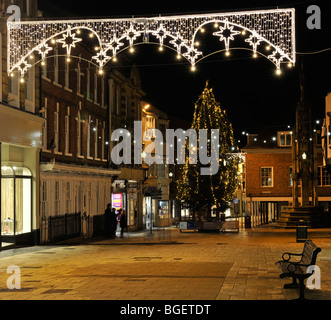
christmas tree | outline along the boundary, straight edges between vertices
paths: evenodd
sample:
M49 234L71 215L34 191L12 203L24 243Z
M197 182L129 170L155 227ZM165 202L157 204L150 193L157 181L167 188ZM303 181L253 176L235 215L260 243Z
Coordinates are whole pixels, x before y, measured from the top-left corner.
M203 211L207 212L207 218L210 217L211 209L216 209L216 212L223 212L229 207L229 203L233 200L234 195L238 187L238 168L239 160L234 153L237 149L234 138L232 126L227 117L226 111L221 109L220 103L216 101L212 90L207 81L206 86L201 95L195 104L195 109L191 128L197 132L201 129L206 129L208 137L207 144L207 152L209 157L212 152L211 148L216 145L211 143L212 139L217 137L211 135L213 129L219 130L219 143L217 152L219 152L218 172L215 174L205 175L201 175L201 168L205 167L198 158L196 164L189 164L189 156L195 147L191 145L186 141L185 149L186 157L186 161L181 167L181 173L180 178L177 184L177 199L187 204L194 213L198 213ZM199 152L201 147L199 141L202 138L198 135Z

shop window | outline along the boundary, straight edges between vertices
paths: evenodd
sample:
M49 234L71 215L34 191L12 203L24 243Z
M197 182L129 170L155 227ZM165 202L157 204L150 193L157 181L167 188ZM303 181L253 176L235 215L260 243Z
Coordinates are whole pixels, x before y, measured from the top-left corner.
M1 169L1 236L13 236L31 232L32 197L32 176L30 170L26 168L11 166L3 166Z

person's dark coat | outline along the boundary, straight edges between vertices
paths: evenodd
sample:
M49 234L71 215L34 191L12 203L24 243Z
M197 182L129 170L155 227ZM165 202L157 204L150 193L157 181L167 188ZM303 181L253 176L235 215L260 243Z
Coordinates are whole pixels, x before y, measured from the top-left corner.
M105 230L105 236L109 237L111 234L111 211L110 207L107 207L106 211L105 209L105 224L104 222Z
M120 227L122 228L126 228L127 226L127 218L125 213L123 212L122 212L120 220Z

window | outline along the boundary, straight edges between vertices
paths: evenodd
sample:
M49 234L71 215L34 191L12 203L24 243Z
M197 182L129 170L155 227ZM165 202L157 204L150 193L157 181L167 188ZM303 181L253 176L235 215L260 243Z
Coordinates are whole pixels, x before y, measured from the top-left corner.
M89 99L91 98L91 90L90 92L91 87L91 83L90 79L91 75L90 67L90 63L88 63L87 73L86 82L86 86L87 86L86 90L87 94L86 92L86 98Z
M96 212L99 213L100 213L99 210L99 206L100 208L99 203L99 195L100 197L99 183L97 183L96 186Z
M331 175L327 170L325 167L318 167L318 186L331 186Z
M104 160L105 158L105 122L104 120L102 124L101 139L101 159Z
M70 87L70 72L69 63L67 60L65 63L65 87L69 89Z
M9 77L8 86L8 102L9 104L18 108L19 108L20 104L19 99L19 79L17 74L12 75L14 76Z
M58 56L59 52L57 47L55 48L54 49L54 82L58 83L59 81L59 58Z
M104 107L105 103L105 81L103 77L101 79L101 106Z
M79 110L77 114L77 156L82 156L82 132L81 115L80 111L81 109L81 102L79 102Z
M46 97L45 99L44 106L43 110L44 116L45 121L43 122L42 131L42 148L43 150L47 150L47 105L48 101Z
M271 167L261 167L260 170L260 186L263 187L273 187L273 168Z
M98 103L98 75L96 74L94 74L94 103Z
M98 124L98 119L96 119L96 124L94 128L93 127L94 135L94 158L97 159L98 157L98 128L99 122Z
M150 116L147 116L146 119L145 134L144 138L148 140L154 137L155 137L155 118Z
M59 148L59 103L57 103L56 113L55 111L54 114L54 139L55 147L54 151L57 152L58 152Z
M91 150L90 146L91 146L90 142L91 136L91 124L92 122L91 115L89 115L88 119L87 136L87 157L91 157Z
M48 182L44 181L42 183L41 201L41 213L42 219L46 219L47 209L47 183Z
M70 154L70 109L68 106L67 111L67 113L65 117L65 154L68 155Z
M60 183L59 181L55 181L55 208L54 206L55 210L55 216L58 216L60 213Z
M35 77L34 68L31 68L27 73L25 84L25 110L31 112L35 112L34 94L35 92L34 83Z
M92 182L88 183L88 210L90 216L92 213L92 183L90 183Z
M80 62L78 62L77 67L77 69L75 70L77 74L77 93L80 94L81 94L81 77L84 76L84 73L81 72L81 67Z
M25 167L7 166L1 166L1 207L1 211L3 214L0 218L1 229L0 234L2 236L12 236L31 232L32 212L32 178L31 171Z
M281 132L279 133L278 134L278 146L283 147L288 147L292 146L292 132Z
M66 182L66 213L69 214L70 212L71 197L70 186L70 182Z
M161 178L165 178L166 176L166 168L164 164L159 164L157 165L158 169L158 177Z

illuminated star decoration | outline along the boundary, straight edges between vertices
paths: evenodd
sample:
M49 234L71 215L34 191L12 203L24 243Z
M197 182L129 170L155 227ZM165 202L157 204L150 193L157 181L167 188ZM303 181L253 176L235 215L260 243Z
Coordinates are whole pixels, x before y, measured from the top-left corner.
M120 40L116 38L114 38L112 42L107 46L107 50L104 51L106 51L111 50L112 52L112 56L115 56L120 47L124 45L124 43L120 42Z
M95 59L99 65L101 69L110 59L112 58L108 56L105 51L101 50L103 51L98 52L97 55L92 57L92 59Z
M175 45L173 46L177 49L177 53L180 54L181 52L181 47L186 46L187 46L187 40L183 39L180 35L178 31L176 38L170 41L170 44Z
M64 37L61 39L56 40L57 42L62 43L62 47L67 49L67 54L69 57L71 53L71 49L76 47L76 43L77 43L83 40L80 38L76 38L76 33L71 34L71 29L68 29L67 32L62 35Z
M226 51L229 51L229 48L230 40L234 40L234 38L233 36L241 33L242 32L233 30L234 26L229 26L229 22L226 19L224 27L220 26L220 31L212 33L214 34L212 35L218 36L220 37L219 41L224 41L225 45Z
M164 39L165 39L167 35L167 31L164 28L162 23L161 23L159 28L154 32L152 32L153 35L157 37L157 38L160 42L160 45L163 46Z
M46 42L43 42L43 43L36 48L36 49L41 56L41 59L44 60L47 54L52 50L53 50L53 48L49 46L48 45Z
M244 41L247 42L253 47L253 52L256 53L257 49L257 47L263 40L256 34L251 34L249 38Z
M191 63L193 67L195 64L195 62L199 55L202 55L202 52L199 51L193 47L189 47L187 52L183 54L184 58L185 56Z
M133 41L136 40L137 37L140 36L141 32L137 31L134 29L132 24L130 24L130 27L125 37L129 42L130 44L130 48L133 44Z
M284 54L282 54L277 48L272 54L268 56L268 60L269 59L275 63L277 67L278 70L280 67L281 62L283 61L285 57Z
M18 66L18 68L21 74L21 76L25 76L24 75L31 66L31 64L30 64L26 61L25 60L21 60Z

